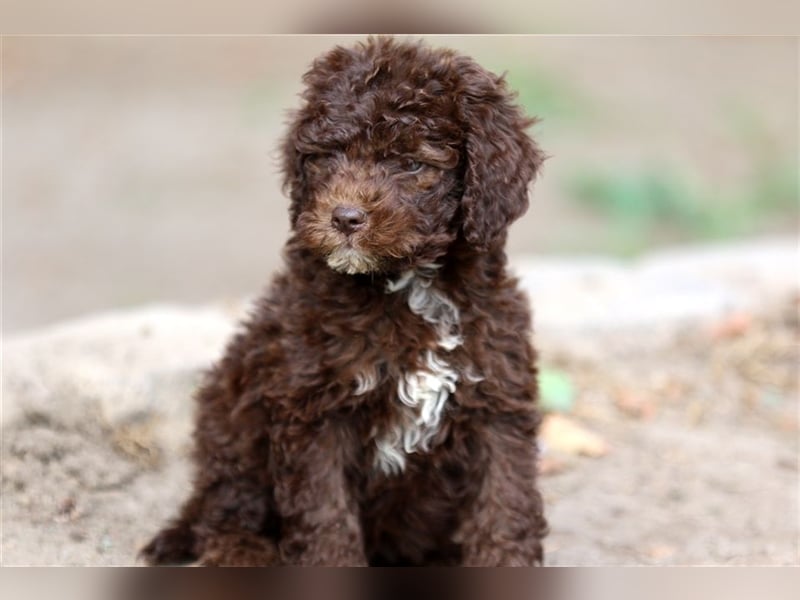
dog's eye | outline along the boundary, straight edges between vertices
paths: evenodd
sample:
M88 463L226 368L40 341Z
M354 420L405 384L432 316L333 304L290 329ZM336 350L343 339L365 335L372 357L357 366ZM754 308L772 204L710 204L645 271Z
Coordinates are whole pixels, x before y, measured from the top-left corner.
M421 163L412 159L405 159L403 163L403 167L406 172L410 174L416 174L422 171L425 165Z

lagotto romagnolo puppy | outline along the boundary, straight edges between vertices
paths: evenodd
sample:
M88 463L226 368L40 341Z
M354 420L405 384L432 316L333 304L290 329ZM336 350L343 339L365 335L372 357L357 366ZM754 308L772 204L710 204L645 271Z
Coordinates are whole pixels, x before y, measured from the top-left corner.
M415 43L377 37L351 48L337 47L315 61L304 77L305 90L281 149L293 231L285 249L286 268L274 280L197 394L193 491L177 517L141 551L149 564L268 565L540 565L546 525L536 480L538 423L536 371L528 302L506 270L505 242L508 225L527 210L529 185L543 161L543 154L525 131L534 121L524 116L504 82L465 56Z

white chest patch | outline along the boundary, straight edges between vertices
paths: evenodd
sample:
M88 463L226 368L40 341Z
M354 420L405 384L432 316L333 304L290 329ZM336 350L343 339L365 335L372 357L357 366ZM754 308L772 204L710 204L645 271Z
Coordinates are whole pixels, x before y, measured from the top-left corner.
M376 441L377 448L376 465L386 474L397 474L405 468L406 454L429 450L431 442L438 431L448 398L455 390L460 375L441 354L428 349L421 358L423 368L402 374L397 385L397 395L402 407L397 424ZM463 343L460 328L459 311L452 301L432 285L439 265L428 265L413 271L407 271L398 280L387 283L386 293L394 293L407 290L409 309L432 325L437 335L437 345L448 353ZM370 377L366 376L357 381L357 393L366 388Z

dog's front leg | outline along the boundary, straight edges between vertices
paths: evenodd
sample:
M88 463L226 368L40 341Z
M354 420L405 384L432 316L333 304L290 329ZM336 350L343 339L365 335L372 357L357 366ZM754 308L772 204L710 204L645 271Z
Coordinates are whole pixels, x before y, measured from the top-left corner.
M333 423L325 422L317 425L293 424L281 427L273 434L273 455L275 471L275 501L282 518L280 551L283 564L311 566L365 566L366 561L357 506L345 476L349 436Z
M536 485L536 452L535 439L531 432L535 430L535 416L522 415L506 423L490 425L485 431L484 441L487 461L481 489L474 503L469 507L458 536L462 544L464 566L529 566L541 564L543 560L541 540L546 533L547 527L543 514L542 499Z

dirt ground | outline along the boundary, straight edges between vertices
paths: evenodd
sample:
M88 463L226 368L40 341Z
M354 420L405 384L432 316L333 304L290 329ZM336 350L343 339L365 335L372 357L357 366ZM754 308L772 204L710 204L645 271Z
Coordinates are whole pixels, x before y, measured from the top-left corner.
M779 300L762 312L733 314L705 324L666 333L655 330L599 335L581 343L546 335L539 341L544 365L568 375L577 391L575 402L565 413L546 418L568 426L543 434L542 482L551 529L546 545L549 565L661 565L736 564L785 565L798 563L798 337L797 296ZM114 323L117 338L130 340L113 352L96 337L83 340L81 354L88 365L95 354L133 365L130 372L118 371L112 384L100 374L67 384L58 378L12 377L5 387L6 396L42 397L40 405L31 401L16 413L7 405L2 447L3 565L133 565L136 551L174 511L187 492L186 442L190 418L189 398L198 371L169 363L151 349L166 345L157 322L132 319L127 330ZM192 360L201 363L214 354L229 330L205 317L185 320L184 328L202 349ZM141 354L150 354L152 378L134 394L147 398L148 405L125 409L127 374L143 370ZM74 371L70 329L28 342L28 349L41 355L42 341ZM91 400L107 396L112 389L116 413ZM12 345L11 354L22 355L26 352ZM51 386L49 392L35 389L36 385Z
M652 332L641 332L626 339L603 339L594 356L576 357L566 348L556 353L555 362L575 377L582 392L573 416L601 436L609 445L608 453L598 458L553 458L552 473L543 478L553 530L548 545L549 564L586 565L654 564L669 565L730 564L798 564L798 444L797 440L798 332L796 300L790 300L755 318L730 317L708 327L684 329L664 340L654 339Z

